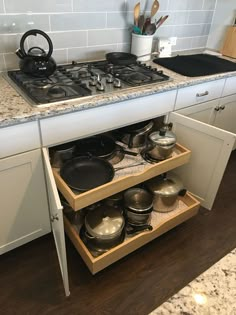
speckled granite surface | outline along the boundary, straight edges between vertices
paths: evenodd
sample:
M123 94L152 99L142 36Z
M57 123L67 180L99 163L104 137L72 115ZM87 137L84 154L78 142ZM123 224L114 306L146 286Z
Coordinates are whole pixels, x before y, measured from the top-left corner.
M227 255L205 272L190 283L184 288L155 310L148 315L236 315L236 248L232 252Z
M149 95L163 92L187 86L232 76L236 76L236 72L232 72L208 76L191 78L180 75L158 66L158 69L163 69L165 74L169 75L172 80L170 81L159 84L146 85L142 87L131 88L127 90L105 95L91 96L59 103L57 104L45 105L41 107L33 107L29 105L9 83L5 80L4 75L0 76L0 127L4 127L19 123L35 120L46 117L48 117L91 108L99 106L103 106L112 103ZM149 62L152 66L157 67L157 65L151 62Z

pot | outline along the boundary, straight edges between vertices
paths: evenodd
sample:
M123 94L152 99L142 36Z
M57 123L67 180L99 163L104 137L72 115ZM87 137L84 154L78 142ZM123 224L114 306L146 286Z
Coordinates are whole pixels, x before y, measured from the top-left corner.
M47 77L54 73L56 69L56 63L51 56L53 51L53 47L52 42L48 35L40 30L34 29L26 32L22 37L20 43L20 48L16 52L17 56L21 59L19 65L21 70L25 73L32 76L37 77ZM49 48L46 54L45 50L39 47L31 47L26 54L24 46L26 40L28 36L32 35L37 36L35 35L39 34L44 37L47 41Z
M115 208L107 206L101 206L89 211L85 217L85 235L88 241L93 248L109 249L119 244L123 241L124 235L125 220L123 216L119 210Z
M153 132L148 135L148 144L146 148L144 150L150 157L156 160L164 160L171 156L172 153L176 143L176 135L171 131L164 128L162 128L158 131Z
M141 188L131 188L127 190L126 190L124 194L124 198L125 212L127 217L128 223L136 225L141 225L145 224L149 221L150 215L152 211L153 202L153 198L151 194L146 190Z
M129 148L134 148L143 146L146 144L146 140L148 135L153 127L154 123L153 121L146 121L135 124L119 129L119 133L121 133L121 141L126 144L127 144Z
M152 193L154 198L153 201L153 210L157 212L169 212L175 209L178 205L178 196L184 196L186 193L186 189L184 189L183 184L179 177L173 173L169 173L154 178L146 182L146 186Z
M56 146L50 149L50 153L51 165L56 168L61 168L64 163L72 158L74 154L75 150L75 144L71 142Z

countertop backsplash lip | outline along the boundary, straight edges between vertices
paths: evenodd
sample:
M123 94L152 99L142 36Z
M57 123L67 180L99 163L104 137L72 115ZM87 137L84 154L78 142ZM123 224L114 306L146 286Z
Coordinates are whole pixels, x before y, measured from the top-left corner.
M9 83L4 77L6 72L0 76L0 93L1 97L0 102L0 128L5 127L24 122L31 121L84 110L129 100L150 95L161 93L193 85L225 78L236 76L236 72L231 72L223 73L201 77L195 77L191 78L180 75L158 65L159 70L163 70L165 74L170 76L171 80L163 83L155 83L137 87L132 87L128 89L109 94L99 95L84 97L63 102L58 105L54 104L43 105L42 107L34 107L28 104L28 103ZM146 62L156 68L158 66L149 60L149 62Z

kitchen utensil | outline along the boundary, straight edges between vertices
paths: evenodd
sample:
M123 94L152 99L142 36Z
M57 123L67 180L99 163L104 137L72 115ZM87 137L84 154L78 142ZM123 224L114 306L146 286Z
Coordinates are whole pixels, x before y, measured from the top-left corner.
M186 189L184 189L183 184L179 177L173 173L169 173L153 178L145 183L148 189L152 192L154 197L153 202L153 210L157 212L168 212L173 210L177 207L178 201L178 196L184 196L186 193Z
M143 35L146 31L147 26L151 23L151 21L150 17L147 17L144 23L143 28Z
M134 164L130 164L122 167L118 167L113 170L118 171L128 168L130 168L142 165L144 165L147 163L144 161L140 162Z
M94 188L104 184L112 180L114 176L114 169L112 165L107 161L103 159L96 157L80 156L74 158L63 165L60 172L62 178L68 185L71 188L78 191L87 191Z
M68 142L70 143L65 143L61 145L59 145L49 149L50 155L50 159L52 167L58 168L62 167L62 166L64 163L72 158L75 151L75 147L76 147L74 142Z
M158 0L154 0L153 4L152 5L150 18L153 19L151 18L155 15L159 8L159 4Z
M102 158L108 159L115 155L117 152L121 152L128 155L137 156L137 153L126 150L120 146L116 144L116 143L111 137L104 135L97 135L91 137L79 140L76 142L76 146L75 155L80 156L94 156Z
M47 77L53 74L56 69L56 64L54 60L51 56L53 51L53 47L52 42L49 36L41 30L34 29L26 32L22 37L20 43L20 48L15 52L20 59L20 63L19 65L21 70L25 73L32 76L39 77ZM37 36L38 34L42 36L46 39L48 43L49 49L47 53L40 47L31 47L26 54L24 46L26 40L28 36L32 35Z
M139 2L135 5L134 10L134 25L138 26L138 22L140 14L140 2Z
M135 63L138 57L133 54L128 53L124 52L113 52L111 53L107 53L106 56L107 61L113 64L118 65L130 65Z
M148 135L148 143L147 147L143 150L143 153L148 153L148 155L152 158L156 160L163 160L169 157L172 153L176 143L176 135L171 131L166 129L166 128L162 128L158 131L153 132Z
M164 17L162 16L156 21L155 22L156 28L157 26L162 19Z
M88 212L85 217L85 227L86 231L85 234L94 247L109 249L117 245L122 242L123 238L123 234L125 225L125 220L123 216L119 210L115 208L103 205L92 210Z
M143 25L144 27L145 18L143 14L141 15L140 16L138 22L138 26L141 31L141 35L143 32Z
M140 28L138 26L134 25L133 28L133 33L138 34L142 34L142 32Z
M124 192L124 198L125 212L129 223L138 225L145 224L147 223L150 217L150 213L152 212L153 201L153 197L147 190L140 188L130 188Z
M126 227L126 233L127 235L131 235L145 231L152 231L153 229L153 227L152 226L148 224L136 225L136 226L129 223Z
M165 22L168 17L168 15L167 15L163 17L157 25L156 23L156 29L157 29Z
M155 33L156 29L156 24L155 23L152 23L148 24L145 28L145 33L143 34L149 35L153 35Z
M129 148L134 148L139 147L145 145L148 133L150 133L152 128L153 128L154 122L151 120L147 121L141 122L119 129L117 134L120 134L122 142L128 145Z

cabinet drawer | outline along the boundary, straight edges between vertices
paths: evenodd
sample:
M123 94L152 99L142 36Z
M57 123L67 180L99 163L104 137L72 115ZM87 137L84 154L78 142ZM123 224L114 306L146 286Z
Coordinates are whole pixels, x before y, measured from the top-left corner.
M7 127L0 128L0 158L9 156L39 148L40 146L40 140L38 124L37 122L31 122Z
M71 240L92 274L94 274L100 271L116 261L127 255L178 225L188 219L197 214L199 207L199 202L188 193L183 197L179 197L179 205L177 209L172 211L168 213L162 213L152 212L151 224L154 230L150 231L146 231L129 238L125 238L124 242L115 247L98 257L94 257L87 248L81 239L77 227L71 224L65 216L64 218L65 230L68 236Z
M176 91L168 91L170 92L161 93L121 102L114 103L109 105L97 107L90 109L54 117L40 120L40 127L41 129L43 146L49 146L81 138L84 138L92 135L101 133L121 127L167 114L169 112L173 111L176 94Z
M58 189L69 203L74 210L78 210L114 194L124 190L130 187L138 184L151 178L175 168L188 162L191 154L189 150L178 144L177 144L173 153L171 157L165 160L155 164L151 164L147 162L143 165L131 168L124 169L122 172L117 172L119 173L117 177L115 176L113 180L110 182L83 193L75 194L65 182L62 178L58 169L53 169L53 172L56 183ZM139 156L139 161L143 162L144 160ZM133 164L137 163L136 159Z
M225 87L224 88L222 97L223 96L228 96L226 95L236 94L236 75L235 77L231 77L226 79Z
M177 95L175 110L186 107L196 104L204 102L221 97L222 92L224 85L225 79L220 79L222 80L218 80L192 86L183 88L178 90Z

